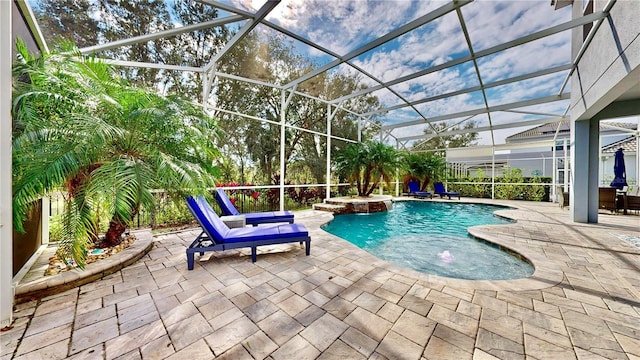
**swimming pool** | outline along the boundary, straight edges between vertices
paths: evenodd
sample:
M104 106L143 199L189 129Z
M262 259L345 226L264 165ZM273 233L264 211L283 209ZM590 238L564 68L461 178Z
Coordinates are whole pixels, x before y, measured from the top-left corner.
M395 202L392 210L385 212L339 215L323 227L325 231L345 239L384 260L425 273L455 278L479 280L495 280L523 278L531 275L534 270L531 264L491 244L474 238L468 234L467 228L474 225L495 224L508 224L509 220L495 216L493 212L505 207L481 204L403 201Z

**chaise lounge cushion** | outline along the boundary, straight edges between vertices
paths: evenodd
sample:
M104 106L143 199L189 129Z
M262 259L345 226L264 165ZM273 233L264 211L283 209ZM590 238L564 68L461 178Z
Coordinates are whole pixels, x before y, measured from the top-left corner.
M250 225L257 224L277 222L293 222L294 214L288 211L278 211L274 212L263 212L247 213L243 214L246 219L246 223Z
M227 234L230 230L211 208L204 197L198 196L197 198L191 197L187 197L187 202L191 211L202 228L211 236L215 242L222 243L226 237Z
M252 227L236 228L230 229L224 241L227 242L231 242L246 241L247 239L258 240L280 239L292 237L298 237L302 235L308 235L308 231L303 225L297 224L284 224L280 225L276 225L260 227Z

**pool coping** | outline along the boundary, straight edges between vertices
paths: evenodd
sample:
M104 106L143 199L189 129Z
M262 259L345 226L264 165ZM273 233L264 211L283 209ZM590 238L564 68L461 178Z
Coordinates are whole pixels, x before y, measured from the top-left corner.
M502 238L491 231L495 226L503 229L519 227L518 223L525 220L517 216L517 211L524 211L516 204L511 203L507 205L496 203L494 199L490 202L475 198L469 199L420 199L400 197L394 197L393 202L405 201L428 202L469 203L504 206L511 209L500 209L493 212L497 215L515 221L508 224L482 225L472 226L467 229L470 235L487 242L509 250L518 254L527 260L534 268L533 274L525 278L502 280L474 280L451 278L438 275L424 273L389 262L374 255L344 239L324 231L321 227L331 221L334 216L329 214L329 218L318 226L320 231L333 238L346 242L361 251L385 263L385 267L397 273L404 273L419 280L431 283L477 290L537 290L554 286L563 281L563 271L555 263L533 249Z

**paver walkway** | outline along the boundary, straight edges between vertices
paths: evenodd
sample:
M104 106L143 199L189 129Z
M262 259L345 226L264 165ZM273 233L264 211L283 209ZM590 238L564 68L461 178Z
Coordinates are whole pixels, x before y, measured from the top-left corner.
M639 237L640 216L600 215L599 224L575 224L568 221L569 213L551 203L497 202L516 206L520 209L501 212L519 221L509 225L476 227L473 232L522 253L536 264L536 273L528 279L508 281L470 281L446 279L397 267L319 229L331 216L314 210L296 213L296 221L309 226L312 237L311 256L304 256L304 249L297 244L261 248L257 263L251 263L248 250L217 253L208 261L197 261L193 272L186 269L185 247L198 233L198 229L156 237L153 250L135 264L98 281L41 300L18 305L13 329L0 335L0 359L164 359L368 359L640 359L640 249L622 239Z

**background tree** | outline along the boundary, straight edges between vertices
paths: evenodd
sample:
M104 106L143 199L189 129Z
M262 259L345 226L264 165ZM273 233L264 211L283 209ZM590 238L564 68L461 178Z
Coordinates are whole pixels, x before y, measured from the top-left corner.
M98 0L98 12L104 14L100 35L109 42L157 32L168 29L172 27L172 20L164 1L157 0L124 1L112 0ZM148 63L166 63L172 52L181 51L176 47L175 39L161 38L103 51L108 57ZM153 87L160 82L161 69L122 67L118 69L123 76L132 83L148 87ZM97 44L98 36L95 41Z
M238 135L237 129L244 128L244 135L241 139L237 137L228 137L234 144L243 143L247 145L248 162L256 165L260 170L262 181L268 181L280 168L280 151L281 91L270 87L257 85L220 78L217 90L217 103L219 107L266 119L271 122L261 122L251 119L246 125L236 117L221 126ZM250 34L226 56L221 59L220 69L224 71L261 81L277 84L287 83L318 67L311 60L297 53L292 43L281 36L260 37L254 34ZM323 182L326 171L326 138L299 129L308 129L322 133L326 132L326 104L302 96L294 95L289 102L285 116L287 124L294 126L285 129L285 172L288 164L298 161L306 166L316 182ZM361 86L358 77L339 74L330 75L323 73L299 85L299 89L303 90L318 98L331 99L348 94ZM353 139L357 139L357 126L354 115L344 112L338 112L332 121L332 135ZM367 95L351 101L350 108L373 109L379 105L377 99ZM347 144L333 140L332 151L338 151ZM217 116L224 118L223 114Z
M280 170L280 148L281 92L270 87L219 77L214 83L210 105L220 108L269 120L276 123L263 122L219 111L214 114L220 121L220 129L226 134L217 141L217 146L228 155L230 161L225 164L226 174L237 174L236 181L243 183L251 181L266 183ZM99 0L95 3L86 1L87 6L74 8L74 17L96 19L97 31L83 28L80 23L70 23L67 30L75 36L94 36L82 46L94 45L100 41L111 41L156 32L173 27L175 22L185 25L211 20L219 16L216 9L203 3L186 0L169 1L149 0L132 2L111 0ZM307 55L300 54L292 42L283 36L266 35L253 30L216 63L216 70L275 84L285 84L318 67ZM322 133L326 131L326 104L294 94L287 108L286 123L293 126L285 130L285 165L296 162L302 165L292 169L300 174L291 173L291 178L299 178L301 174L311 174L316 182L323 182L326 172L326 138L313 135L298 129L303 128ZM156 62L199 67L208 63L234 33L224 26L185 33L175 36L103 51L97 55L143 62ZM117 69L132 83L160 89L163 93L182 94L192 99L201 99L202 74L169 70L130 68ZM297 88L321 99L333 99L364 87L357 76L337 73L323 73L300 84ZM355 118L352 114L340 111L332 121L332 134L351 139L357 139ZM344 102L344 106L359 113L379 108L378 99L369 94ZM332 153L341 150L347 143L332 140ZM369 124L364 124L363 129L367 133ZM42 18L50 15L42 12Z
M14 65L14 85L13 118L16 124L13 136L13 203L15 228L20 232L29 209L39 197L64 189L67 203L63 224L65 238L58 249L63 259L72 258L82 267L89 243L98 241L97 203L104 207L111 218L102 246L112 246L120 242L122 233L141 209L151 210L155 205L151 190L164 189L177 199L192 193L201 193L214 184L215 169L212 165L218 153L213 145L214 123L198 106L174 96L166 97L157 95L154 90L145 90L132 87L120 80L114 69L92 58L83 58L77 53L32 55L20 41L17 45L21 60Z
M477 132L471 132L462 134L450 135L446 135L447 131L461 130L462 129L469 130L477 127L477 123L471 120L462 125L451 125L447 122L435 123L432 124L433 128L442 134L435 137L430 138L420 143L413 147L414 150L430 150L476 146L479 135ZM427 128L424 134L432 134L431 128ZM439 155L445 155L442 151L438 151Z
M48 44L55 44L65 40L72 39L79 48L97 44L96 36L99 32L99 23L92 14L96 9L95 3L85 0L57 0L55 1L41 1L34 6L34 12L36 16L44 37Z
M200 67L209 63L211 56L217 53L229 39L233 35L226 26L219 26L183 33L174 38L166 39L171 42L172 51L162 54L166 63L196 67ZM203 74L194 72L165 71L161 80L166 92L180 94L193 99L198 99L202 97ZM177 0L171 5L173 17L182 24L189 25L213 20L219 17L218 10L214 7L200 2L189 0Z

